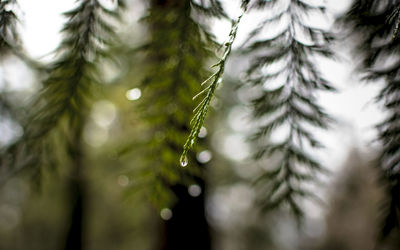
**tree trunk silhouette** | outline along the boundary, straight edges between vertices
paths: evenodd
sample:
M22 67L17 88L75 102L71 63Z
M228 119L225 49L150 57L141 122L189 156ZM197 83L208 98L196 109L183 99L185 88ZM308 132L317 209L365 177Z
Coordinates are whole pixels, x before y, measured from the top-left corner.
M188 188L182 185L178 185L171 187L178 199L178 201L172 209L172 217L164 223L162 245L161 250L168 250L189 249L194 250L207 250L211 249L211 241L208 223L205 216L205 199L204 192L205 184L203 180L198 180L198 183L202 190L202 193L196 197L192 197L188 192Z
M204 194L205 186L205 181L201 178L190 176L196 180L202 191L200 195L196 197L191 196L188 191L188 187L180 184L176 185L170 187L176 196L177 201L172 209L172 217L163 223L161 233L161 239L157 247L163 250L177 250L181 249L200 250L207 250L211 249L211 241L209 227L205 215L205 198ZM151 3L153 7L165 9L165 13L169 13L171 11L175 11L189 18L191 6L189 0L152 0ZM184 43L188 31L181 30L181 42ZM204 174L205 166L202 164L198 162L196 164L201 166L201 170ZM180 129L189 132L189 128L185 126L176 129ZM180 155L182 147L175 148ZM150 29L154 28L154 30L160 29L160 27L152 27ZM164 60L166 58L157 58L160 60Z
M83 250L84 224L85 201L85 197L84 184L82 180L74 178L70 180L69 186L71 207L72 212L70 216L70 224L68 229L66 241L64 250Z
M70 157L73 161L71 167L71 175L68 181L69 203L71 204L70 223L68 226L64 250L80 250L84 249L85 221L85 214L87 202L86 189L85 187L86 183L83 171L84 166L83 159L82 135L84 122L80 119L77 119L77 123L68 146Z

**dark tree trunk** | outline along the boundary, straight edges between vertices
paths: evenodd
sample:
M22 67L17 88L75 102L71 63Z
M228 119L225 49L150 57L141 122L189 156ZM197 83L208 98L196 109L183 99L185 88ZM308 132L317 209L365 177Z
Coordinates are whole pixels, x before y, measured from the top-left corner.
M84 219L85 205L85 200L84 189L82 180L76 179L72 179L69 185L71 210L72 212L70 216L70 224L68 229L66 241L64 250L83 250Z
M70 139L68 142L69 155L72 163L71 166L71 175L68 180L68 187L69 203L71 206L70 218L68 227L64 250L84 250L85 220L85 213L87 205L86 188L86 183L84 173L83 153L82 136L84 121L78 117L79 118L74 119L74 126L70 129L73 131Z
M196 197L192 197L188 192L188 188L182 185L177 185L172 188L178 199L178 201L172 209L172 218L164 223L163 241L162 250L177 250L181 249L200 250L211 250L211 242L209 228L205 215L205 204L204 187L205 189L204 181L200 180L198 183L202 189L202 193Z
M211 250L211 241L209 227L205 215L205 181L201 178L190 176L196 180L201 189L201 194L196 197L191 196L188 191L188 187L183 185L177 185L170 187L176 196L177 201L172 209L172 218L162 223L162 230L161 239L157 247L163 250L178 250L182 249L193 250ZM189 22L191 14L191 9L190 0L151 0L151 7L165 10L165 13L169 13L174 10ZM188 26L177 24L176 26L172 25L172 29L179 29L181 42L183 44L187 43ZM165 24L153 24L150 29L158 30L161 28L165 28ZM188 132L189 128L185 125L176 125L175 121L175 129L180 129ZM172 148L176 149L179 155L182 149L182 145L173 145ZM182 59L183 55L175 55L178 59ZM176 84L186 84L182 80ZM167 60L161 56L158 60ZM205 172L205 166L202 166L202 171ZM200 162L195 165L202 165ZM171 30L173 33L175 30Z

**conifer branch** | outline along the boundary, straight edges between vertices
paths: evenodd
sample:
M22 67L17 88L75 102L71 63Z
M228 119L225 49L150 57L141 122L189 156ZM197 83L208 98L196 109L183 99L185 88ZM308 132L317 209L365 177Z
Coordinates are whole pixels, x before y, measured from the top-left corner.
M400 18L399 11L400 9L398 1L386 1L370 0L366 1L356 0L346 14L339 19L340 22L347 24L351 33L357 36L356 52L362 57L362 63L359 68L366 73L364 79L369 81L384 80L384 85L377 97L377 101L383 104L389 115L386 119L377 125L378 133L378 138L382 145L382 150L379 160L379 171L381 175L381 180L385 187L388 199L385 205L382 213L384 217L382 221L381 239L386 238L395 228L399 229L400 221L399 213L400 209L400 132L399 126L400 122L400 89L399 85L400 65L400 57L397 55L400 48L400 39L398 35L399 22Z
M232 22L232 26L229 35L228 41L224 44L225 46L221 59L215 64L211 67L218 67L217 71L214 73L201 84L202 86L208 83L210 84L192 98L193 100L197 98L202 95L206 95L205 96L194 110L194 115L190 122L191 126L191 130L189 135L183 147L183 152L180 158L180 163L182 167L185 167L188 163L187 155L189 151L193 146L203 125L212 99L215 93L216 89L221 82L223 73L224 73L226 61L228 58L232 50L232 45L235 40L240 22L247 9L248 1L243 1L242 8L243 10L241 14L236 20Z
M220 17L219 11L214 9L213 6L219 6L219 0L200 1L166 0L168 1L152 0L146 16L142 19L150 32L148 40L141 50L145 53L144 69L146 74L138 86L143 94L142 98L136 102L139 110L141 121L146 125L138 134L137 127L134 132L142 139L142 145L126 151L124 155L129 156L132 150L136 151L132 156L140 154L142 157L133 169L129 164L129 171L135 180L150 188L143 189L143 185L131 187L128 191L145 191L146 198L152 202L157 208L164 208L172 205L175 197L172 187L179 185L188 185L193 184L194 180L203 173L203 164L196 160L197 148L187 156L193 164L191 168L176 168L177 162L181 153L181 149L189 132L189 121L196 104L192 101L192 96L201 91L200 80L210 73L205 68L206 63L212 56L210 48L214 48L216 44L214 36L210 33L206 24L201 24L198 18L205 16ZM200 148L204 142L199 142ZM129 145L133 142L129 140Z
M89 107L88 100L92 92L92 86L100 81L97 70L97 64L102 59L107 57L107 46L115 36L113 29L103 16L117 17L118 15L102 6L97 0L79 0L76 8L65 13L68 20L62 29L63 39L57 50L58 59L50 65L48 78L43 82L43 87L34 98L29 108L29 115L24 124L24 133L21 139L7 149L3 157L2 167L12 168L12 173L22 170L29 166L36 169L43 165L43 159L51 159L54 153L47 154L45 149L51 140L49 135L58 133L65 134L68 138L69 131L73 131L75 126L81 126L81 119L87 114ZM121 8L124 2L119 1ZM66 125L70 129L65 129ZM63 145L65 150L67 145Z
M279 160L275 165L270 166L271 170L264 173L255 182L259 195L258 202L265 211L287 205L297 218L301 219L303 212L298 200L306 197L313 198L310 191L304 187L304 183L314 181L317 174L325 171L318 161L306 151L305 147L317 149L323 146L314 136L309 128L327 128L332 119L317 103L315 92L320 90L335 91L327 80L323 78L313 62L313 55L319 55L330 58L334 55L328 46L334 37L328 32L305 25L301 17L312 11L323 12L324 8L320 6L313 6L300 0L291 0L270 18L265 20L251 33L244 49L245 54L256 55L247 70L248 88L256 88L260 94L251 100L254 119L261 124L251 137L257 152L253 155L256 160L266 157L277 156ZM265 39L254 39L269 25L280 22L284 16L289 20L287 25L273 37ZM269 136L276 131L286 128L287 132L278 142L270 141ZM273 7L278 1L258 1L252 6L259 8ZM268 87L274 81L281 81L279 87ZM271 65L280 64L279 70L272 70ZM307 38L307 44L299 40L300 35Z

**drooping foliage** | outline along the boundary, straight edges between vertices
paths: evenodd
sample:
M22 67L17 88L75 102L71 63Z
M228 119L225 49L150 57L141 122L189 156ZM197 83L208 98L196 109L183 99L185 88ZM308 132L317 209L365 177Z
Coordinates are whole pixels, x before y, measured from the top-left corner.
M384 80L384 86L377 96L377 101L382 104L388 113L388 117L377 126L379 134L378 138L383 147L379 161L379 165L382 175L382 179L387 186L388 195L390 199L385 206L383 213L385 218L383 225L382 236L387 236L394 228L399 228L400 222L400 218L399 214L400 208L400 129L400 80L399 76L400 72L400 58L398 54L400 47L400 39L398 35L399 22L400 18L400 2L391 0L376 1L374 0L357 0L353 2L350 10L339 20L348 26L351 33L356 35L356 41L357 43L356 52L363 59L359 69L365 74L365 80L373 81Z
M256 152L253 157L258 160L268 156L268 169L256 180L255 184L259 193L259 201L262 208L268 210L287 205L299 219L304 214L298 203L301 198L314 196L305 186L305 183L315 180L316 176L324 169L310 152L323 146L312 132L316 128L327 128L332 119L317 102L317 91L334 91L333 87L320 73L316 63L316 56L332 58L333 54L329 46L333 39L333 35L307 21L307 15L324 13L324 8L320 6L314 6L304 0L273 1L256 1L250 6L254 9L262 9L266 14L267 18L260 23L249 35L244 48L244 53L252 58L246 73L246 85L255 93L250 102L253 120L257 123L257 127L251 137ZM280 138L274 139L272 134L279 134Z
M24 169L30 169L40 170L41 166L53 163L58 149L72 157L79 153L71 148L75 145L82 145L76 141L81 141L82 130L90 107L89 99L93 92L95 86L101 83L98 67L102 60L108 57L107 48L115 35L115 33L108 20L118 18L118 11L111 10L105 7L97 0L81 0L76 2L76 7L64 14L67 20L62 30L63 39L56 52L57 59L48 66L48 74L39 92L34 98L28 110L29 115L24 123L24 133L21 139L7 149L2 158L2 168L9 168L12 173ZM118 5L123 7L123 2L119 0Z
M188 185L194 182L192 177L202 175L202 165L196 159L196 155L203 146L203 142L192 152L186 156L186 161L179 167L179 158L182 146L189 131L189 121L196 104L192 100L192 96L200 91L200 82L207 74L206 63L212 56L211 48L216 46L213 35L208 31L208 27L201 21L204 16L219 17L224 15L218 1L208 1L202 2L173 0L165 1L153 0L150 4L147 14L143 19L149 30L148 42L141 48L145 55L145 77L138 86L142 92L142 96L138 103L138 110L145 127L144 132L135 139L143 142L139 148L144 149L138 164L132 171L136 173L137 169L141 169L139 174L133 177L136 183L147 184L146 192L149 199L157 206L161 208L170 206L174 196L170 186L178 184ZM188 161L192 162L189 168L184 168Z
M233 43L235 40L240 22L247 9L249 1L243 0L241 6L243 10L242 14L235 20L232 20L232 27L229 36L228 41L224 45L223 53L222 56L216 64L212 65L212 67L216 67L217 71L200 84L203 85L209 84L193 97L193 100L197 98L204 95L204 97L196 107L193 111L194 115L190 122L191 124L191 130L189 136L186 141L184 145L184 149L180 159L181 164L187 165L187 155L189 151L193 146L199 134L202 127L208 111L212 99L218 86L222 81L222 76L224 72L226 62L232 50Z

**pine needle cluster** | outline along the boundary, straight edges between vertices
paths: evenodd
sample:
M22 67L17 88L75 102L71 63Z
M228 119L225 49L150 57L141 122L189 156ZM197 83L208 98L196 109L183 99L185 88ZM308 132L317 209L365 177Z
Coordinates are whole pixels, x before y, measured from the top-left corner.
M299 203L299 199L306 197L314 197L313 193L308 190L304 184L315 179L317 174L325 170L310 152L323 146L312 133L315 128L327 128L332 119L317 102L316 91L334 91L333 87L320 73L315 62L315 57L320 56L329 58L334 55L329 46L333 39L333 35L324 30L311 26L305 22L305 18L312 13L324 14L324 8L320 6L314 6L302 0L294 0L282 1L273 0L269 1L257 1L250 7L263 10L270 15L264 20L250 34L243 52L252 57L251 62L246 72L247 86L258 94L251 99L252 115L254 120L259 125L251 137L256 149L255 159L260 159L266 157L272 162L269 170L264 172L255 182L259 195L259 201L262 208L268 210L283 206L287 206L300 219L304 213ZM263 32L274 25L280 27L276 34L268 34L268 38L261 38ZM282 131L281 138L274 140L269 135ZM278 159L275 163L273 159Z
M382 233L383 236L387 236L393 229L399 228L400 222L400 133L400 58L398 53L400 50L400 38L398 35L398 30L400 19L400 2L388 0L379 1L371 0L365 1L357 0L353 4L348 12L339 20L349 26L352 33L357 35L357 52L363 59L360 68L365 74L364 79L371 81L384 80L384 85L382 89L378 94L376 98L378 102L383 104L389 116L377 126L379 134L379 140L382 144L383 148L379 161L380 171L382 174L382 179L387 185L387 189L390 200L383 211L385 216Z

